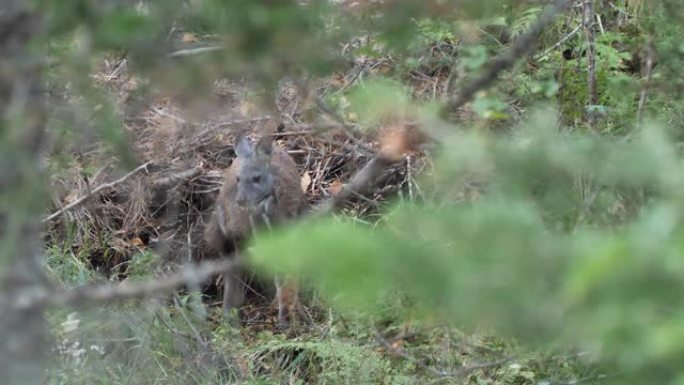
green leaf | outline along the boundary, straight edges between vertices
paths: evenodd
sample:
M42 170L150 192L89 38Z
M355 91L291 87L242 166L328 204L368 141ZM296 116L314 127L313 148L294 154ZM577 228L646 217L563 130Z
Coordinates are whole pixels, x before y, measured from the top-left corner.
M362 85L356 87L351 93L349 97L351 104L351 108L358 113L361 121L367 126L371 126L379 123L384 119L391 117L395 117L410 110L412 104L406 87L395 81L385 78L375 78Z
M463 56L461 60L461 65L470 71L474 71L478 70L487 62L488 58L486 47L482 45L477 45L475 46L465 47L463 50Z

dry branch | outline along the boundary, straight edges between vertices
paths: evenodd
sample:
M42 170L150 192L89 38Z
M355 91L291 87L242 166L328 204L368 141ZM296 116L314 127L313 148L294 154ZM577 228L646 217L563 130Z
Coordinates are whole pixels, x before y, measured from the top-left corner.
M194 178L201 174L202 169L200 166L187 170L175 173L160 179L156 180L154 183L153 189L167 189L172 187L176 185L181 182Z
M0 304L4 304L3 309L8 306L14 310L40 309L48 307L76 305L81 306L86 304L107 302L149 297L166 293L185 285L191 286L201 284L213 276L226 272L234 268L239 262L235 259L224 259L204 262L195 266L184 268L173 274L146 281L136 282L126 281L117 285L105 284L83 286L69 290L59 291L42 291L22 294L13 300L4 296L0 296Z
M491 64L484 70L483 74L462 88L461 91L449 100L446 106L446 111L455 111L471 100L477 92L486 88L492 84L498 77L500 73L510 68L521 58L531 53L535 48L543 30L555 20L556 16L562 13L573 4L576 0L556 0L553 4L548 7L535 23L531 26L529 30L512 43L509 49L492 60Z
M339 193L325 202L318 205L315 211L320 214L324 214L337 208L354 194L364 194L381 173L395 161L390 159L381 154L377 154L360 170L353 176L349 182L345 184Z
M213 52L225 49L225 47L221 46L208 46L206 47L199 47L187 49L179 50L168 54L168 57L172 58L177 57L183 57L197 55L206 53Z
M91 191L87 194L77 199L71 203L58 210L52 214L42 220L43 224L49 222L65 212L70 210L76 207L84 202L89 198L103 190L110 188L122 183L143 170L147 172L148 167L154 163L151 162L146 162L146 163L138 167L117 180L107 183L101 185L97 187Z
M582 26L581 25L576 27L573 30L568 33L555 44L544 51L535 57L535 60L539 60L547 55L551 52L559 47L571 38L578 32L581 30Z
M228 127L237 125L254 123L271 120L273 118L269 115L264 115L266 116L261 116L253 118L245 119L238 119L222 122L218 125L219 128Z

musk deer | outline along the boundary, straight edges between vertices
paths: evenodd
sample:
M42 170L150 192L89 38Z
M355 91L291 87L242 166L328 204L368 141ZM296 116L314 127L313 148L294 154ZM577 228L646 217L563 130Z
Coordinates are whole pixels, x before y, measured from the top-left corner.
M204 237L206 246L224 256L239 257L239 248L256 229L268 230L271 226L283 223L304 213L308 205L300 186L300 178L294 161L288 154L273 143L270 137L264 135L254 146L246 136L240 136L235 147L236 157L231 165L224 173L224 183L221 189L211 218L205 229ZM292 281L286 282L276 277L275 284L278 309L278 322L281 327L289 324L290 318L295 316L297 293L296 285ZM243 280L246 272L242 270L224 274L223 310L227 313L244 303L245 287Z

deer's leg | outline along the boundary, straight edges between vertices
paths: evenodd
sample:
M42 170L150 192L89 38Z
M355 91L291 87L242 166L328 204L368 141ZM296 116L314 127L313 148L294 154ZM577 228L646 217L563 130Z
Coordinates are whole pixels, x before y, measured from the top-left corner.
M223 297L223 311L226 318L239 325L239 315L235 314L232 314L234 309L238 309L244 302L245 297L244 286L242 283L239 269L234 269L236 270L223 274L223 281L224 286Z
M278 308L278 324L279 328L286 328L296 322L296 313L298 298L298 291L297 282L292 279L285 279L280 275L276 275L275 280L277 304Z

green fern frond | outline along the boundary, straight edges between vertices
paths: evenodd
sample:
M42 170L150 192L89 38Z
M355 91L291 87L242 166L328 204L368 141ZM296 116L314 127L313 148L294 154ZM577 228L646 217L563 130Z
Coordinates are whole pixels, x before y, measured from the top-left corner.
M543 9L542 7L532 7L523 11L512 20L510 31L511 37L515 38L521 34L529 28L539 16Z

